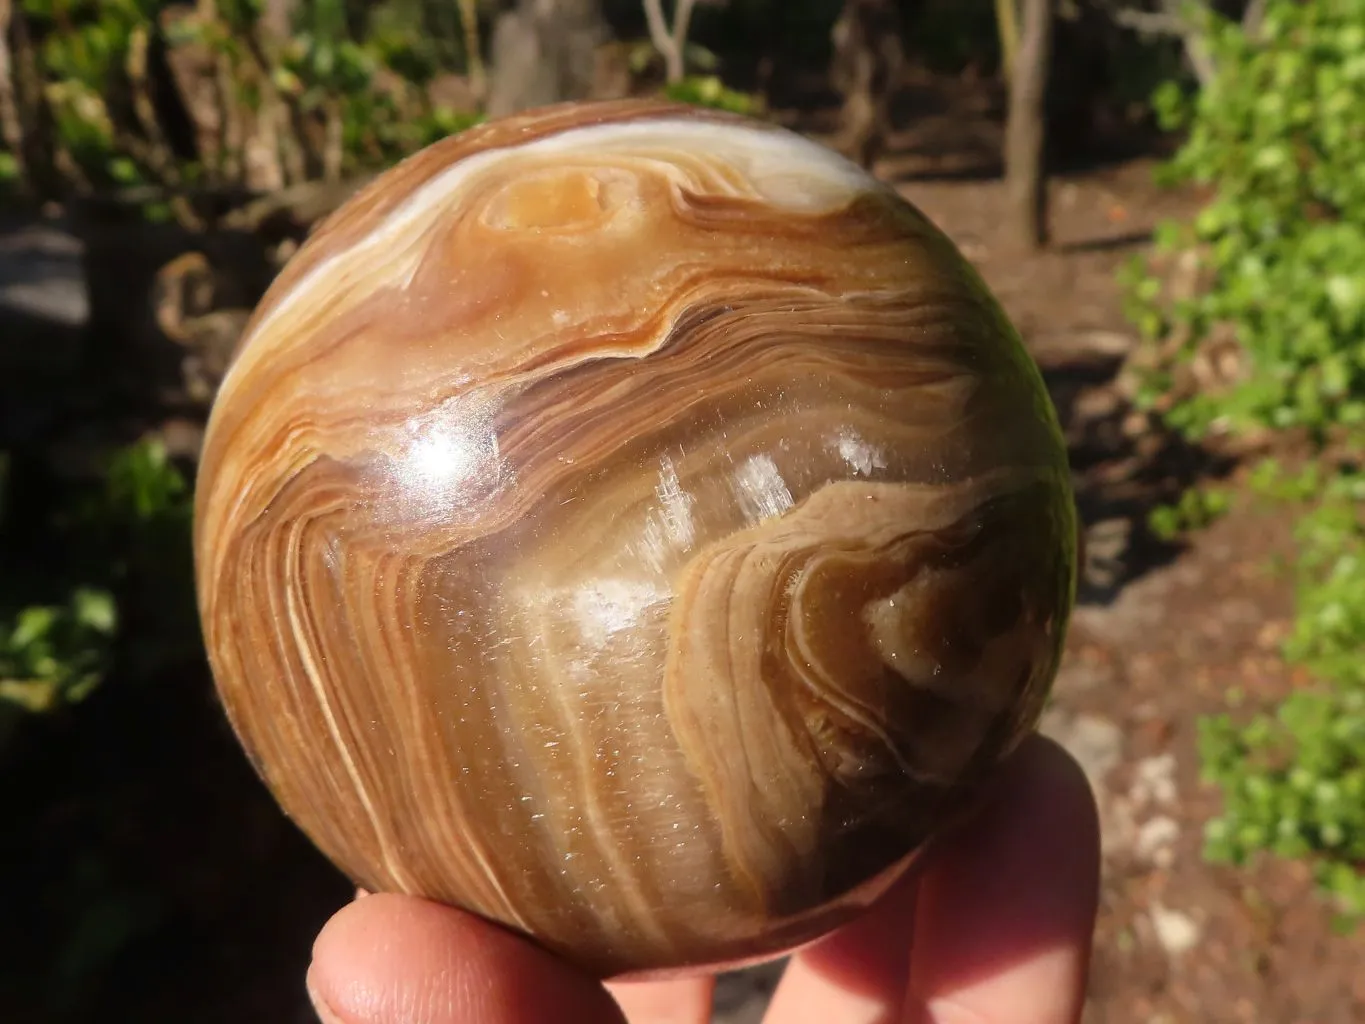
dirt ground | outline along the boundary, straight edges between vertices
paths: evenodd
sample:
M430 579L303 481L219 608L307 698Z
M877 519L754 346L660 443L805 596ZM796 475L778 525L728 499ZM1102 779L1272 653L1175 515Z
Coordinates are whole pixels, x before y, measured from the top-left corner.
M1216 810L1216 797L1199 783L1194 731L1198 715L1222 709L1227 692L1240 687L1250 704L1271 703L1301 682L1276 655L1289 613L1287 582L1268 570L1272 555L1287 551L1287 524L1259 508L1240 507L1182 550L1160 544L1144 530L1145 515L1209 467L1133 413L1113 379L1135 340L1121 313L1115 271L1147 242L1156 221L1190 211L1194 199L1154 188L1151 161L1127 162L1063 176L1053 182L1053 248L1023 259L998 248L1003 196L992 167L999 131L983 108L924 112L879 169L958 243L994 287L1043 367L1071 441L1079 503L1088 528L1088 558L1080 606L1044 729L1075 751L1093 780L1105 828L1105 882L1087 1024L1173 1024L1184 1021L1325 1024L1365 1020L1365 934L1337 936L1303 865L1264 864L1246 872L1210 867L1200 857L1202 823ZM52 875L49 867L82 843L99 842L107 865L132 887L111 910L133 937L64 1020L300 1024L313 1020L301 987L312 936L348 892L346 884L281 818L245 765L214 705L205 678L139 696L96 695L85 723L35 728L16 759L42 785L10 788L0 852L11 887L0 906L0 1002L15 1023L53 1019L35 1009L33 978L45 971L45 944L56 939L52 899L80 899L68 874ZM771 968L727 982L722 1017L731 1024L757 1020Z
M1075 753L1092 780L1101 810L1105 855L1101 911L1085 1024L1342 1024L1365 1020L1365 932L1339 936L1304 864L1268 861L1243 870L1207 865L1201 855L1203 825L1218 809L1217 794L1199 781L1195 723L1201 715L1224 711L1230 690L1242 691L1245 710L1271 706L1306 679L1287 668L1277 652L1291 613L1289 582L1273 570L1275 556L1291 556L1289 525L1281 515L1248 501L1182 548L1160 543L1145 530L1146 513L1204 475L1242 472L1238 467L1215 467L1134 413L1114 378L1137 339L1123 317L1116 275L1123 263L1145 250L1156 223L1197 209L1197 196L1154 186L1154 160L1141 159L1060 176L1051 185L1051 251L1020 259L998 244L1005 202L994 164L999 129L962 108L921 118L877 170L948 233L984 274L1043 368L1070 442L1079 503L1087 528L1088 558L1067 652L1042 729ZM756 1024L762 1012L759 995L738 996L725 1024Z
M1247 872L1209 866L1201 860L1202 824L1217 811L1217 798L1197 777L1196 718L1225 709L1228 692L1242 690L1248 708L1270 705L1303 682L1277 655L1291 613L1287 581L1272 570L1273 555L1290 555L1288 523L1248 500L1183 550L1164 548L1144 532L1145 510L1174 494L1201 469L1199 457L1168 442L1131 413L1108 374L1134 339L1122 318L1115 274L1160 219L1189 211L1194 198L1153 188L1150 162L1140 161L1059 180L1053 188L1055 251L1022 261L995 250L992 227L1001 221L1001 191L997 184L908 181L903 190L964 248L996 291L1044 367L1072 443L1079 501L1087 523L1090 559L1065 661L1044 729L1071 747L1095 783L1105 829L1105 881L1087 1024L1173 1024L1184 1021L1331 1024L1365 1020L1365 934L1337 935L1304 864L1264 863Z

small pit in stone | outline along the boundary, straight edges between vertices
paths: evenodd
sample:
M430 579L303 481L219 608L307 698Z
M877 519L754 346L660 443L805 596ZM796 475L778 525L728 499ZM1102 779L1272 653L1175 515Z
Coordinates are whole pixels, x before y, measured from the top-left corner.
M598 226L627 204L636 191L631 177L602 169L566 167L545 169L519 175L501 188L491 201L484 221L487 226L504 231L560 231L581 230Z

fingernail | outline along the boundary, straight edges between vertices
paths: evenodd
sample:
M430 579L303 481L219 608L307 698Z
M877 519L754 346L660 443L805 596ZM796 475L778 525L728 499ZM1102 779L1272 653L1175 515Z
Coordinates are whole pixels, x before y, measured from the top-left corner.
M340 1015L335 1012L317 990L314 983L311 967L306 977L305 985L308 996L318 1017L322 1024L347 1024Z

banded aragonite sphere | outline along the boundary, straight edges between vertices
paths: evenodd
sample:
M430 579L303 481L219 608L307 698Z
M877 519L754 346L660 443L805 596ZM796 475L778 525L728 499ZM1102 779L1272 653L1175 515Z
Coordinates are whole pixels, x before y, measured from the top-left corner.
M628 102L554 107L494 122L433 145L380 177L323 225L283 271L256 312L215 402L197 484L197 590L211 666L234 730L283 809L357 885L454 903L518 930L601 976L727 965L780 953L842 924L969 803L980 780L1033 729L1056 668L1075 587L1075 519L1064 445L1039 373L987 288L949 241L893 191L818 144L768 125L679 105Z

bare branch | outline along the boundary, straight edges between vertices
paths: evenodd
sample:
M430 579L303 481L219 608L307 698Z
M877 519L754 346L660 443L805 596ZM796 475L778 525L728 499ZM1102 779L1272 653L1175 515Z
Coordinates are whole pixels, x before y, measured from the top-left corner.
M677 0L674 18L673 35L675 45L680 55L684 53L690 29L690 23L696 0ZM680 69L680 78L684 69Z
M1208 47L1208 30L1214 13L1206 0L1162 0L1162 6L1171 17L1183 20L1186 29L1181 33L1187 57L1201 87L1208 87L1216 78L1217 70Z
M324 138L322 158L322 178L329 183L341 180L344 158L344 126L343 113L340 100L335 97L329 97L324 103Z
M279 44L279 40L262 38L261 27L258 22L244 36L244 50L253 65L253 76L260 91L259 121L263 136L269 141L286 185L299 183L307 179L306 154L306 133L303 126L304 118L296 98L277 89L271 69L276 66L275 51Z
M487 88L487 76L480 45L480 39L477 0L457 0L464 37L466 55L466 69L470 87L478 101L482 103L486 96Z
M656 49L664 59L668 81L673 82L682 76L680 72L675 76L675 69L682 66L682 56L675 44L671 33L665 21L660 0L643 0L643 7L652 43Z
M1134 8L1110 6L1110 13L1116 24L1146 35L1169 35L1182 40L1191 67L1201 86L1206 87L1215 79L1217 70L1207 44L1207 24L1212 12L1205 0L1161 0L1161 10L1155 12ZM1188 13L1192 8L1196 13L1192 19Z
M65 144L58 142L53 146L52 159L53 167L58 176L75 191L80 194L89 194L92 190L92 185L88 177Z
M664 59L667 80L670 84L680 81L685 75L684 54L692 13L696 0L677 0L671 29L666 23L662 9L661 0L642 0L652 43Z
M125 68L131 89L132 103L138 124L146 138L145 158L149 167L165 183L173 186L179 184L179 169L162 131L151 92L147 66L150 37L145 25L133 29L129 37Z
M1183 36L1187 29L1185 22L1178 17L1174 17L1165 11L1153 12L1130 8L1116 8L1111 10L1111 15L1116 24L1146 35L1160 35Z
M1241 23L1243 32L1247 38L1252 39L1260 35L1264 20L1269 4L1269 0L1250 0L1243 14Z
M220 225L228 229L255 232L260 231L270 222L288 222L293 228L305 230L331 214L360 189L369 184L377 176L371 172L335 182L317 181L307 182L276 191L247 203L224 217Z
M884 152L892 128L891 101L901 79L905 58L900 33L899 13L894 0L845 0L843 10L830 33L835 55L831 65L831 84L844 95L840 116L840 137L834 147L872 171Z

